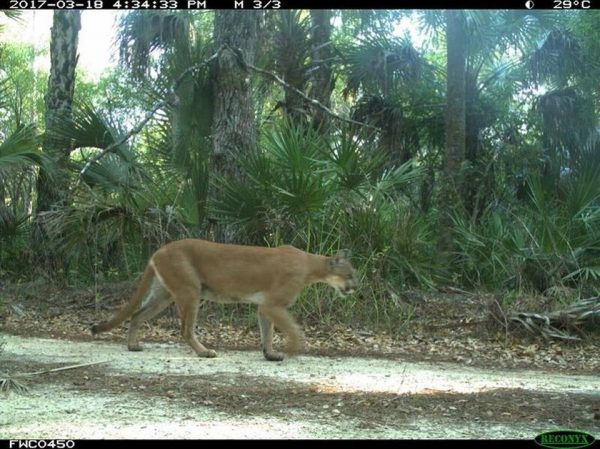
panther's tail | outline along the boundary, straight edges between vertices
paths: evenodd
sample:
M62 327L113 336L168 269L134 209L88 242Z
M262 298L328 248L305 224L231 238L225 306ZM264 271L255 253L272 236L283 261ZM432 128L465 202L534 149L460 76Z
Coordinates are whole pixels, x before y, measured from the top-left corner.
M139 284L131 300L123 305L119 311L108 321L102 322L92 326L91 331L93 335L112 329L124 321L137 310L145 297L152 283L155 273L152 263L148 263L142 276Z

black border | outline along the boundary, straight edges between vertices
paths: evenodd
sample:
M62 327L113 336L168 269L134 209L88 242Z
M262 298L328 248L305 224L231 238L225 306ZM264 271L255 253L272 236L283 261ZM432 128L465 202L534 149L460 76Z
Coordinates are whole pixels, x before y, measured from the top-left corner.
M564 10L568 9L575 10L596 9L600 8L600 0L463 0L451 2L444 0L372 0L360 2L356 0L2 0L1 9L10 9L17 5L18 9L80 9L89 10L100 9L131 10L136 9L140 10L199 9L228 9L249 10L262 9L266 10L283 9L418 9L422 10L433 9L486 9L490 10L499 9L541 10L545 9ZM114 7L118 3L121 7Z
M101 440L96 439L88 440L79 439L67 440L74 442L73 449L96 449L123 445L131 449L140 448L146 449L155 444L165 447L192 449L199 449L199 445L220 446L227 443L235 446L240 442L247 445L249 441L260 441L261 448L277 447L281 449L283 444L286 449L306 448L306 444L323 444L330 448L342 448L347 449L369 447L373 445L380 447L397 449L403 447L455 447L467 449L483 448L488 449L529 448L540 449L533 439L527 440L508 439L504 440L466 440L461 439L449 440L432 439L412 440L325 440L289 439L283 440L279 439L259 440L221 440L217 439L205 440L151 440L147 439ZM27 441L26 439L0 440L0 449L10 449L10 441ZM587 448L594 449L600 448L598 440ZM19 449L18 444L14 444L11 449ZM52 441L45 438L46 443ZM33 449L33 446L23 446Z

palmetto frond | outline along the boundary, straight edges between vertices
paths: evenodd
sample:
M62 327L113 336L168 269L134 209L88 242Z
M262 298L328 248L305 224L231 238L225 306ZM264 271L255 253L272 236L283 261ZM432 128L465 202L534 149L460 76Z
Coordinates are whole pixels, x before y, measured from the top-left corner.
M367 139L356 139L354 133L344 129L331 145L330 151L328 156L333 165L333 169L341 189L359 193L364 196L369 184L374 182L383 171L386 163L386 159L383 152L371 153L362 143Z
M288 122L284 122L266 135L257 152L247 155L240 155L239 165L243 168L248 181L217 179L218 190L224 193L213 205L213 213L229 223L235 223L246 237L255 241L260 240L276 229L288 235L302 226L308 218L322 211L324 204L331 198L332 186L327 176L328 170L323 166L325 155L325 143L317 132L306 126L295 126Z
M589 218L594 216L596 225L600 224L598 220L600 217L600 134L595 130L588 140L577 152L572 171L566 176L567 192L565 203L570 215L574 217L583 217L588 213Z
M10 177L14 179L16 174L22 174L24 168L30 166L44 166L49 176L53 176L53 168L50 159L43 153L39 150L40 138L33 125L28 125L19 127L2 142L0 144L0 191L6 189L8 185L4 182ZM0 203L0 238L11 238L26 228L29 217L26 212L21 213L13 207L9 207L5 204Z

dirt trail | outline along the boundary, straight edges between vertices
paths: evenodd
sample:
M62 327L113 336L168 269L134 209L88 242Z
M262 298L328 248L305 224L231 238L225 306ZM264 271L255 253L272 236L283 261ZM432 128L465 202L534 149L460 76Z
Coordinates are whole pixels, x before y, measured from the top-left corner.
M258 351L220 351L217 359L198 359L182 344L147 344L144 353L126 352L124 345L103 341L85 342L4 336L5 346L0 361L0 375L82 363L107 360L104 364L28 378L30 390L27 395L10 394L0 398L0 438L409 438L532 438L540 432L562 428L577 428L599 436L600 430L597 407L600 403L600 378L595 376L551 374L540 371L482 369L447 363L418 363L371 358L298 356L279 363L265 362Z

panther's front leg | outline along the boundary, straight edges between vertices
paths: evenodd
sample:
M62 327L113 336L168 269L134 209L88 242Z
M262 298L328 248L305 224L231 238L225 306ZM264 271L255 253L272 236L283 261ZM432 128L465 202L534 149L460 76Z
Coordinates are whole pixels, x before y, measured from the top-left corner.
M268 319L261 311L260 306L258 314L261 337L261 345L264 356L266 360L271 361L282 361L284 358L284 353L274 352L272 345L273 333L274 327L273 322Z

